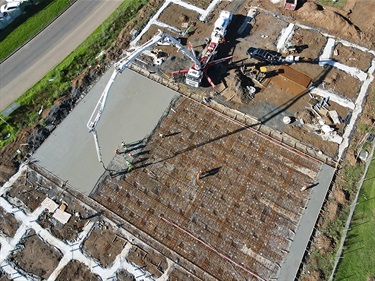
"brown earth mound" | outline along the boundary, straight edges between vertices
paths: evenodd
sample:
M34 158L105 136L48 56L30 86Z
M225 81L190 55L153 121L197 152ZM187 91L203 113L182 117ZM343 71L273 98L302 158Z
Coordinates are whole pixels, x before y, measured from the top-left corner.
M306 2L297 12L298 17L303 18L305 22L309 24L328 31L330 33L344 37L357 42L361 40L361 31L354 25L344 17L340 14L332 10L328 10L317 4L313 2Z
M375 11L375 5L373 0L347 0L345 8L346 12L346 17L354 24L360 28L363 33L363 40L360 44L364 44L373 49L375 46L375 19L374 15Z

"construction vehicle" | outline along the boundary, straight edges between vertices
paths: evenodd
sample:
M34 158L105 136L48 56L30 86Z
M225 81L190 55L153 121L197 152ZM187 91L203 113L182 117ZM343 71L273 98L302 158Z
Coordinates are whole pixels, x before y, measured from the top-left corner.
M295 43L293 42L287 42L285 45L283 52L289 54L299 53L298 52L297 47Z
M219 16L219 18L215 21L214 28L211 34L211 38L204 49L199 59L199 64L196 63L188 69L181 70L172 72L171 75L185 74L185 83L193 87L199 87L204 76L214 89L215 86L210 78L207 74L208 68L216 64L229 60L233 57L231 56L214 61L210 60L216 55L219 44L225 40L225 36L227 32L227 29L232 19L232 14L228 11L222 11ZM193 49L191 44L189 42L189 47L195 58L195 52Z
M109 92L118 74L123 72L136 58L139 55L147 50L153 46L157 44L164 45L173 45L177 47L178 51L182 51L186 55L193 61L198 73L201 68L201 62L183 46L180 42L170 35L159 30L159 32L148 41L139 47L138 47L116 63L114 71L109 80L87 124L89 131L93 133L96 147L97 154L99 162L103 164L98 139L96 128L105 108L105 107ZM193 84L196 82L194 81L190 82L189 78L187 77L185 82Z
M247 51L247 54L249 58L254 58L260 61L268 63L272 65L273 64L277 64L283 62L283 57L277 52L271 50L267 50L259 48L250 47Z
M214 25L214 29L211 35L211 38L218 37L224 38L226 35L227 29L231 21L233 16L232 15L229 11L222 11L219 16Z

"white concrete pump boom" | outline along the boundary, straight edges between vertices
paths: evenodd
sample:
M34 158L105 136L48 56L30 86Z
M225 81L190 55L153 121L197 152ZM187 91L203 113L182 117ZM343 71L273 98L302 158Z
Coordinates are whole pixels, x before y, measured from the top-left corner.
M194 64L188 69L178 70L171 73L173 75L185 74L185 83L190 86L195 87L199 87L204 76L213 88L216 88L211 79L207 74L207 71L209 67L218 63L230 60L232 56L227 57L223 59L212 61L212 59L216 56L218 47L223 40L225 40L225 36L227 32L227 29L232 19L232 14L228 11L221 11L219 18L215 21L214 30L212 31L210 40L204 49L199 59L200 64ZM190 43L189 44L189 48L194 52Z
M89 131L93 133L99 162L102 163L102 159L97 135L96 130L97 125L104 111L108 95L109 92L116 78L118 73L122 73L128 66L128 65L134 61L136 57L149 48L157 44L162 44L175 45L179 51L181 51L191 59L199 70L201 64L199 60L185 48L180 42L170 35L159 30L159 32L152 38L144 44L137 48L125 57L118 61L115 65L115 69L108 82L89 120L87 124Z

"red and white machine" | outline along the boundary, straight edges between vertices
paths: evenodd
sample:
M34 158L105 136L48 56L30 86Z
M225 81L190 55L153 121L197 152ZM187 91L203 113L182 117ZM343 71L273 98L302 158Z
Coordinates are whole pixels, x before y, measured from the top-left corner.
M224 41L228 26L232 19L232 14L228 11L222 11L219 17L216 21L214 26L214 30L212 31L210 40L203 51L201 56L199 59L199 64L195 63L193 66L188 69L181 70L172 72L171 75L185 74L185 83L193 87L199 87L204 76L214 89L215 86L210 78L207 74L208 68L216 64L226 61L230 60L232 56L213 61L210 60L216 55L219 44ZM191 54L196 55L190 43L189 42L189 47L191 50Z

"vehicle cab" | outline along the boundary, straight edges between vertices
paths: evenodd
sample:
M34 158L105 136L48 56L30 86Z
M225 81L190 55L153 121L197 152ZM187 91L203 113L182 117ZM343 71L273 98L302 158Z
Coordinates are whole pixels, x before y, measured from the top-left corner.
M203 72L201 71L196 70L192 68L190 68L188 72L187 74L186 72L185 80L186 84L193 87L199 87L200 84L203 77Z
M282 56L278 52L269 50L266 50L259 48L250 47L247 52L247 54L249 57L250 58L254 58L260 61L266 62L272 64L276 64L281 62L282 60Z

